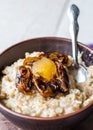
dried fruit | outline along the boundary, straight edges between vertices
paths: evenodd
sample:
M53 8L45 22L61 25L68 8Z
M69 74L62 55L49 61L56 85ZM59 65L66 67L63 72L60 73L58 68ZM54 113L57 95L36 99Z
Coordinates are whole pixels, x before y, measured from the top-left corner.
M68 56L64 54L57 52L53 52L55 53L50 53L49 56L50 59L54 61L58 61L62 63L63 65L67 66L68 62Z
M25 66L26 65L31 66L33 62L37 61L39 58L40 57L28 57L24 60L23 65Z
M16 85L19 91L25 94L31 92L32 83L32 79L31 70L30 69L25 67L26 66L19 66L18 71L17 69L16 80Z
M55 52L50 54L45 55L41 55L38 57L29 57L24 60L23 65L24 66L19 66L18 70L17 71L16 81L16 85L20 92L24 93L25 94L31 93L32 86L36 87L36 88L41 95L46 98L47 97L55 97L59 92L63 93L67 93L69 90L69 80L67 72L65 67L67 67L68 63L68 57L67 55L63 55L62 53Z
M69 89L69 80L66 70L61 63L58 63L57 66L58 71L58 75L53 79L49 81L44 81L42 77L34 77L33 80L36 87L40 94L44 97L52 97L56 96L56 94L60 92L63 93L67 93Z

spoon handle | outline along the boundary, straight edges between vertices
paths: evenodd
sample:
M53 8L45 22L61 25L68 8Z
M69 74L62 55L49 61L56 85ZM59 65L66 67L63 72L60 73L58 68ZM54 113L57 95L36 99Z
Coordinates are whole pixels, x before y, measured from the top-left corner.
M77 53L78 53L77 44L77 39L79 28L78 22L77 21L79 14L79 10L77 6L73 4L74 5L71 5L69 12L69 16L71 23L70 29L70 33L72 38L72 53L74 61L74 64L78 66Z

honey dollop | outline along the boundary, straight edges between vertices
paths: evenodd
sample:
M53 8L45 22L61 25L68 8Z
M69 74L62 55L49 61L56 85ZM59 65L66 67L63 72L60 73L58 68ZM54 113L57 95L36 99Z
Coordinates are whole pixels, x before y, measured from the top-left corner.
M32 69L32 73L36 76L40 76L46 80L48 81L54 78L55 75L57 75L57 69L55 63L51 60L48 58L44 57L39 60L33 63Z

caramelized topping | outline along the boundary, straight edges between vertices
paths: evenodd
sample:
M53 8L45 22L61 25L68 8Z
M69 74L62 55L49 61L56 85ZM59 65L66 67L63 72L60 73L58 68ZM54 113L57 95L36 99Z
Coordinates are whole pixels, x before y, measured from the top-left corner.
M49 58L54 61L58 61L62 63L63 65L67 66L68 62L68 56L58 52L54 52L54 53L49 54Z
M40 57L28 57L24 60L23 65L26 65L31 66L33 62L37 61L39 58Z
M66 66L67 68L68 61L68 57L69 56L56 52L46 55L44 55L37 57L29 57L24 60L23 65L24 66L19 66L18 70L17 71L16 81L16 85L19 91L25 94L31 93L32 86L36 87L36 88L41 95L46 98L47 97L52 97L56 96L56 94L60 92L63 93L67 93L69 90L69 80L67 72L65 68Z
M19 66L16 77L16 86L17 86L19 91L25 94L28 92L31 92L32 83L32 79L31 70L30 69L25 67L26 66Z
M62 92L67 92L69 87L69 80L66 69L65 69L63 65L59 63L57 63L59 76L58 77L58 83L60 86L61 93Z
M43 78L36 78L38 79L34 78L34 82L36 87L38 91L42 96L46 98L47 97L54 97L56 95L57 91L56 90L56 86L51 82L45 82L41 79Z

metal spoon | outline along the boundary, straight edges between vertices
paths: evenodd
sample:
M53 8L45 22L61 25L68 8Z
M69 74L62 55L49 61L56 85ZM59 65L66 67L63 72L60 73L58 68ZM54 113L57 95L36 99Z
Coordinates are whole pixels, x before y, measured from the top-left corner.
M72 6L71 4L71 6L68 13L69 14L70 22L71 20L70 32L72 40L72 51L73 55L72 53L74 61L74 66L73 73L75 77L75 78L78 83L83 82L87 80L87 72L86 68L82 65L78 63L78 50L77 43L77 39L79 28L79 26L77 20L78 17L80 12L77 6L73 4Z

